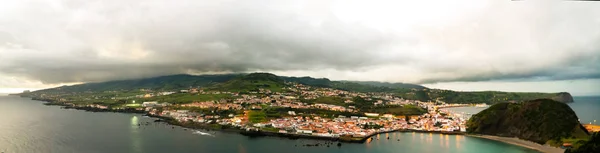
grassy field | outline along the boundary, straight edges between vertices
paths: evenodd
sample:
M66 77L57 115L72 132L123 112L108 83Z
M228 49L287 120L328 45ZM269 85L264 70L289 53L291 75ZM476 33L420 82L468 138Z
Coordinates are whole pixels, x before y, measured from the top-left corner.
M164 96L160 96L148 98L143 98L138 100L147 101L153 101L166 102L178 104L195 102L212 101L224 99L230 99L235 97L230 94L200 94L180 93L176 93L178 94L173 94Z
M312 104L319 103L324 104L328 104L341 106L345 106L347 105L343 102L346 100L340 97L332 97L326 96L328 97L319 97L315 99L305 100L306 103Z
M368 112L381 113L387 113L397 115L421 115L427 112L428 111L424 109L417 106L411 105L407 105L403 106L395 106L377 107L366 110L364 110Z
M252 123L258 123L267 121L267 117L265 112L259 111L250 111L248 114L248 120Z

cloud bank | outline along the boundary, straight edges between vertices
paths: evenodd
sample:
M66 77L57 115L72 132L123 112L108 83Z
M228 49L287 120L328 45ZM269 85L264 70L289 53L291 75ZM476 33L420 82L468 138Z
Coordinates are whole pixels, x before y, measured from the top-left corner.
M158 0L92 0L86 1L64 0L43 1L39 0L4 1L0 9L0 77L16 77L30 81L40 81L44 84L105 81L184 73L246 72L261 71L274 72L281 75L306 75L336 79L423 83L463 81L512 80L553 80L600 79L600 4L591 2L561 2L557 1L539 2L522 2L483 0L463 0L452 2L430 0L420 1L267 1L237 1L231 0L215 1L193 0L168 1ZM5 81L0 86L10 86L11 82Z

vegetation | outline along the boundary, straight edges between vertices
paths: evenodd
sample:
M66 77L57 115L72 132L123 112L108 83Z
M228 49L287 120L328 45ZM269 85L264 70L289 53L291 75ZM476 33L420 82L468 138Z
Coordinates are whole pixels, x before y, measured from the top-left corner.
M251 73L253 74L243 75L235 78L226 82L222 83L209 87L210 90L222 91L243 92L258 91L261 89L269 90L275 92L280 92L285 85L284 80L277 76L269 73Z
M415 99L423 101L436 100L443 101L449 103L483 103L492 104L504 102L520 102L538 99L553 99L562 102L573 102L571 95L567 93L529 93L507 92L490 91L470 92L460 92L448 90L430 89L423 89L415 91L407 92L398 92L397 95L404 98L409 99Z
M385 82L367 81L352 81L352 82L364 85L369 85L379 87L385 87L397 89L426 89L426 87L419 85L415 84L399 83L389 83Z
M540 99L519 103L499 103L491 106L475 115L473 115L467 123L467 132L470 133L512 137L516 137L535 142L540 144L544 144L552 142L561 142L566 139L587 139L588 135L587 130L581 126L575 113L569 106L563 103L548 99Z
M592 135L589 140L585 141L579 141L575 143L572 143L574 147L574 148L565 150L565 153L595 153L600 152L600 133L596 133Z
M97 83L86 83L77 85L69 86L64 86L43 90L41 91L56 91L71 92L94 91L126 91L142 89L148 89L160 91L183 89L186 89L192 87L202 87L209 86L214 84L228 81L236 77L240 76L240 74L211 75L201 75L199 76L183 74L174 75L140 79L125 80L113 81Z
M139 98L136 101L140 102L145 101L156 101L167 102L177 104L196 102L213 101L217 101L223 99L233 99L234 97L230 94L201 94L181 93L177 93L175 94L146 98Z
M382 86L377 86L361 84L353 82L336 81L331 83L331 88L332 88L349 91L364 92L388 92L392 93L401 92L406 92L410 91L410 89L402 88L394 88Z
M403 115L421 115L427 112L428 111L420 107L412 105L406 105L404 106L386 106L376 107L364 110L364 111L369 112L386 114Z
M258 123L267 121L267 116L265 112L261 111L249 111L248 114L248 118L249 122L254 123Z
M320 103L323 104L328 104L342 106L346 106L346 103L343 102L345 101L344 99L340 97L324 96L323 97L319 97L315 99L303 100L301 101L310 104Z
M548 98L563 102L572 102L572 97L567 93L520 93L491 91L473 92L460 92L448 90L429 89L419 85L398 83L366 82L334 81L324 78L298 77L284 77L278 76L268 73L254 73L250 74L201 75L197 76L184 74L141 79L113 81L98 83L88 83L70 86L65 86L20 94L32 97L43 94L59 95L67 93L76 93L78 94L67 98L67 101L79 101L83 103L95 103L116 104L123 103L116 100L97 100L100 99L110 99L106 97L120 97L133 96L146 93L142 89L146 89L150 91L175 91L192 88L202 88L215 91L226 91L247 93L261 89L265 89L277 92L286 92L281 89L285 86L285 82L294 82L316 87L325 87L343 90L359 92L387 92L406 99L425 101L433 101L438 100L450 103L485 103L492 104L504 102L519 102L542 98ZM213 100L220 97L194 97L183 94L172 95L175 96L183 96L179 98L165 99L174 103L185 103L197 100L201 101L208 100ZM324 101L332 104L336 103L342 105L344 105L338 102ZM92 99L89 97L97 97Z

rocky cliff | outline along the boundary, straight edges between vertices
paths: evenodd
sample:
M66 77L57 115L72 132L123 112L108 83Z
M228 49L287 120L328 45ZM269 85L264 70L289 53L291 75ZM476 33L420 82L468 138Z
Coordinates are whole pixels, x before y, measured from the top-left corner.
M552 99L556 101L567 103L574 102L573 97L569 94L571 93L565 92L559 92L561 93L556 93L558 94L554 97Z
M510 137L517 137L521 139L532 141L537 143L544 144L550 140L560 140L563 138L582 137L586 137L588 134L586 130L582 128L575 113L567 104L549 99L540 99L519 103L500 103L493 105L477 114L472 116L467 123L467 132L474 134L481 134Z

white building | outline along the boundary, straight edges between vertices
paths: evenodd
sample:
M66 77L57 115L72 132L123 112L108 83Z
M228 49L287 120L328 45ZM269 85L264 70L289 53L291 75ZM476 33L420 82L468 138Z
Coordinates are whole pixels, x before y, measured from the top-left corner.
M150 102L143 102L142 105L144 107L154 107L158 105L158 102L154 101Z

